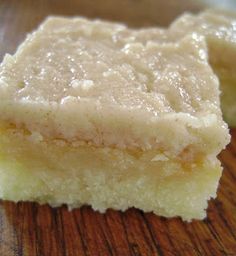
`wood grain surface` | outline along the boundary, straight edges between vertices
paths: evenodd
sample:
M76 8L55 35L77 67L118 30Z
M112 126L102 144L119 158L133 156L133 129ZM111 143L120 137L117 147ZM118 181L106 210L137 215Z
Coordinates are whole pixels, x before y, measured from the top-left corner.
M215 256L228 255L236 256L236 129L231 129L232 141L220 156L224 169L218 192L218 199L209 201L208 216L207 220L187 223L178 218L167 219L150 213L144 213L136 209L131 209L123 213L118 211L109 210L106 214L99 214L87 206L70 212L65 207L54 209L47 206L40 206L34 203L22 203L0 202L0 256L77 256L118 255L122 256L137 255L171 255L178 256L211 255ZM126 22L132 25L165 24L172 18L173 12L166 16L156 18L156 13L153 9L155 3L160 2L155 0L140 1L118 1L113 0L79 1L74 0L58 1L0 0L0 60L6 52L13 53L20 42L24 39L25 35L39 24L46 15L54 14L74 15L78 14L93 17L97 16ZM197 10L200 6L190 5L192 9ZM178 12L182 10L179 6Z

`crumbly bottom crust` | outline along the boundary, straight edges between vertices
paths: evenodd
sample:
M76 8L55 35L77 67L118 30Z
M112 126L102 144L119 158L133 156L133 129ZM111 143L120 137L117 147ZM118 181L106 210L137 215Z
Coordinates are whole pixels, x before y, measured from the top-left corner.
M35 201L41 204L47 203L53 206L67 205L71 208L75 208L85 204L91 205L96 210L104 212L109 208L124 210L130 207L135 207L147 212L152 212L166 217L181 216L184 220L201 219L206 216L207 200L215 196L222 169L218 160L214 157L206 156L194 162L186 159L184 163L178 159L173 159L165 153L156 151L144 152L138 152L107 148L96 148L90 145L83 145L71 146L62 141L57 141L52 143L41 141L40 136L19 133L14 130L0 131L0 197L5 200L18 201Z

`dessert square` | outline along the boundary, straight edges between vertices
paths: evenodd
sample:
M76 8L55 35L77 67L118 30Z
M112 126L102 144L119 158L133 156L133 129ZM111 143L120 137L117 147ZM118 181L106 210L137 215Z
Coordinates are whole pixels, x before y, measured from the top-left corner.
M71 18L51 17L42 24L37 31L28 36L13 56L7 54L1 64L0 81L0 197L7 200L18 201L35 201L56 206L66 204L71 208L86 204L102 212L109 208L124 210L130 207L135 207L168 217L179 216L186 220L204 218L208 200L215 195L222 169L216 157L229 141L228 129L222 118L219 99L219 82L208 63L207 50L204 37L196 33L190 34L174 43L141 42L139 31L128 29L124 25L98 21L91 21L81 18Z
M172 23L170 27L166 30L158 28L144 29L140 31L135 31L133 39L143 42L149 41L153 41L161 43L178 41L189 33L193 33L195 32L205 37L207 45L210 64L220 81L221 97L221 106L223 114L225 120L230 126L235 127L236 125L236 91L235 87L236 81L235 69L236 61L236 15L232 12L214 9L209 9L196 15L188 13L182 15Z

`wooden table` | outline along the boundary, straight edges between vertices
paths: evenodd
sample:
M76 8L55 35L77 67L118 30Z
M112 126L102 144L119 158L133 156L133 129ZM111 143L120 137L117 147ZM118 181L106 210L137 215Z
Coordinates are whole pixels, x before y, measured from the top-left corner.
M69 212L65 207L54 209L47 206L40 206L34 203L20 203L0 202L0 256L26 255L33 256L59 256L63 255L78 256L86 255L95 256L118 255L122 256L135 255L177 255L181 256L208 255L215 256L220 255L236 255L236 130L231 130L232 136L232 142L220 156L224 169L223 176L221 180L217 199L209 202L208 217L205 221L194 221L190 223L185 223L178 218L170 219L158 217L151 213L145 214L137 209L131 209L123 213L116 211L110 210L105 214L100 214L87 207ZM80 14L91 17L99 16L109 19L122 20L134 26L152 24L167 24L175 12L157 18L154 4L161 4L156 0L138 1L118 1L113 0L79 1L74 0L60 1L45 1L0 0L0 59L7 52L13 53L19 43L24 38L26 33L32 30L47 14L62 14L73 15ZM192 5L192 9L197 10L200 6ZM180 12L182 7L174 11Z

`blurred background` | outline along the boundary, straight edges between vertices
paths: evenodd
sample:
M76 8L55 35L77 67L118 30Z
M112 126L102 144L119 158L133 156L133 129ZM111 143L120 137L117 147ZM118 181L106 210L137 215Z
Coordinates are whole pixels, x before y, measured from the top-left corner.
M123 22L133 27L156 26L166 26L177 16L186 11L194 12L195 13L205 8L212 7L218 7L226 9L236 9L236 0L0 0L0 61L6 52L13 53L18 45L25 38L26 34L35 29L44 18L49 15L64 15L68 16L80 15L92 18L99 18Z

